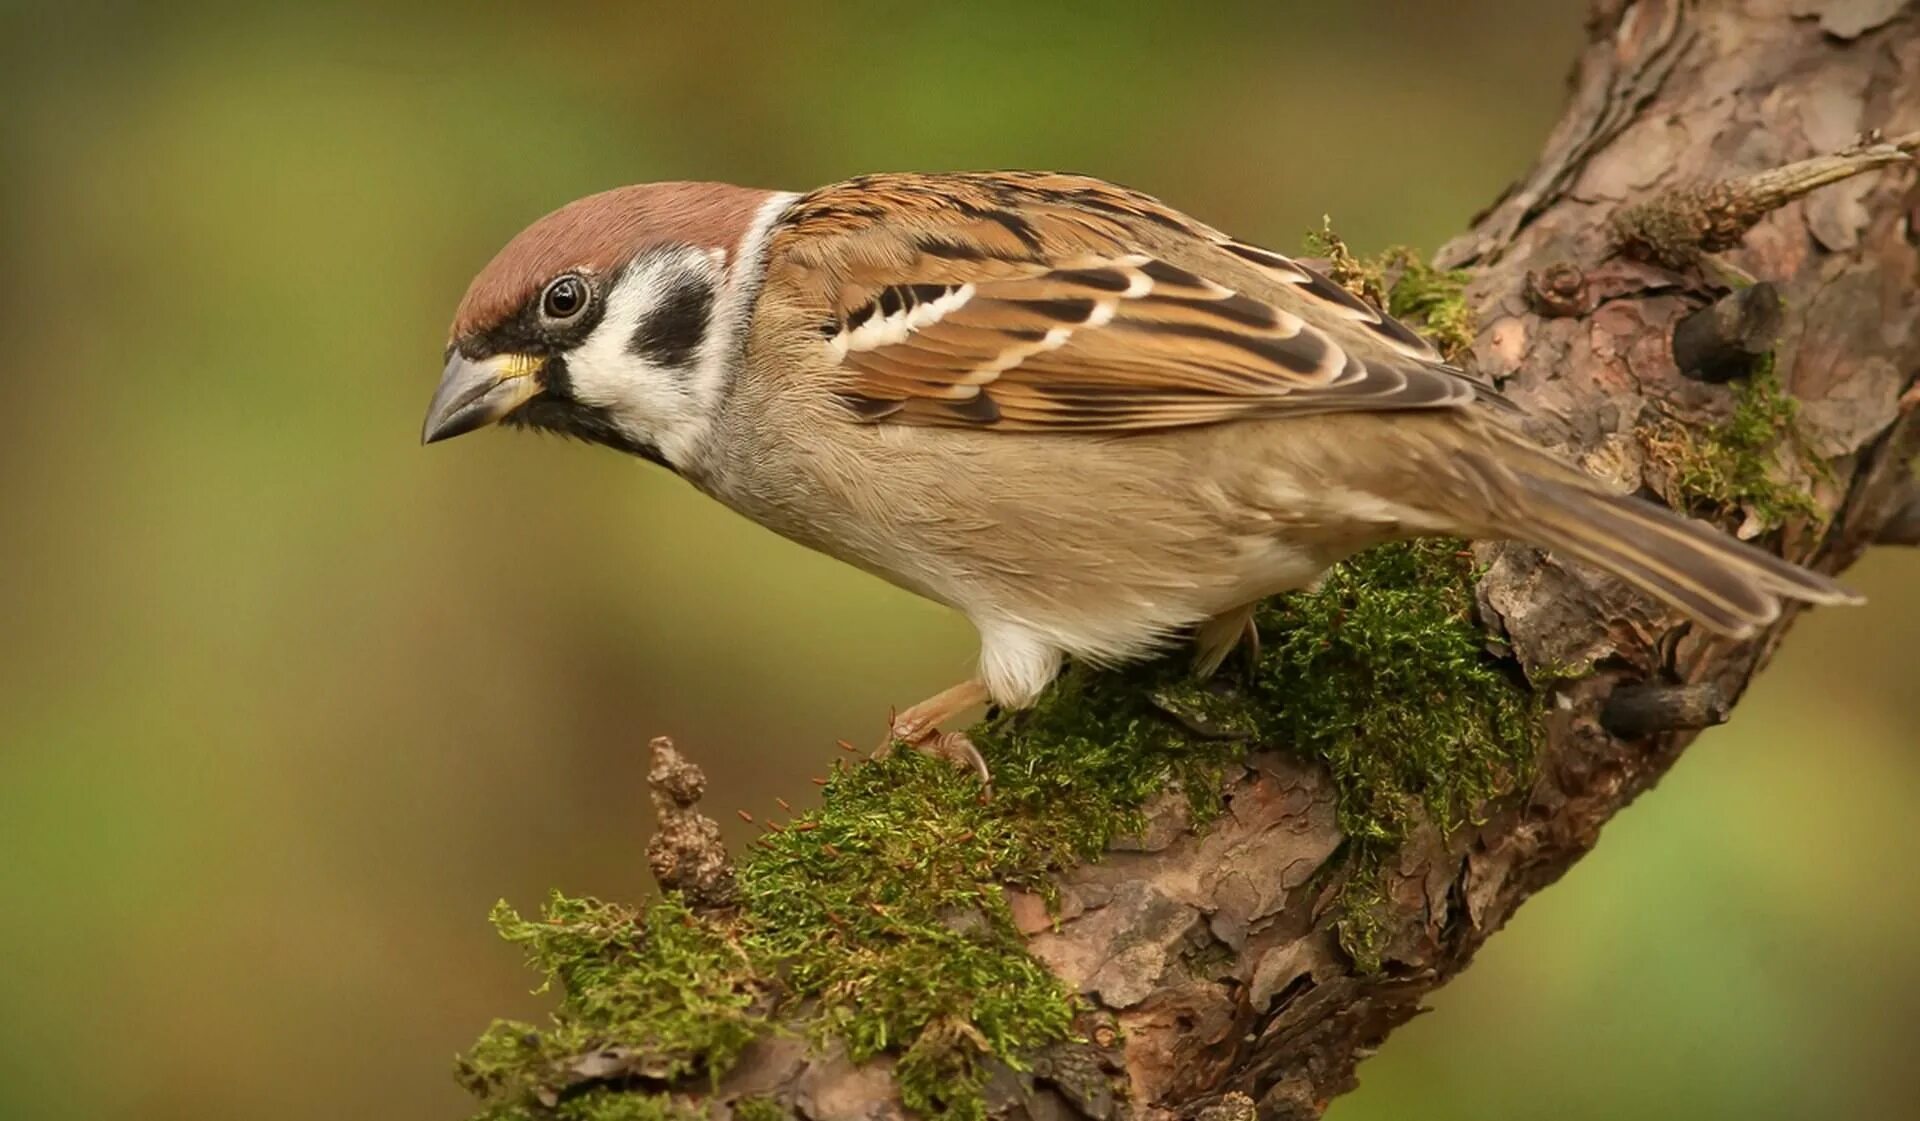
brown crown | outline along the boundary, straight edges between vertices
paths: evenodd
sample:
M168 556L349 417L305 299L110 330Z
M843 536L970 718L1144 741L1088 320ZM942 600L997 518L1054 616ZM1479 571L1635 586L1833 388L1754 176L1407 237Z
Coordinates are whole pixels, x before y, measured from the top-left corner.
M662 245L686 245L735 251L770 192L718 183L666 182L623 187L578 199L543 217L515 236L473 280L456 313L450 337L455 340L483 333L512 316L554 276L572 269L603 276L620 268L639 253Z

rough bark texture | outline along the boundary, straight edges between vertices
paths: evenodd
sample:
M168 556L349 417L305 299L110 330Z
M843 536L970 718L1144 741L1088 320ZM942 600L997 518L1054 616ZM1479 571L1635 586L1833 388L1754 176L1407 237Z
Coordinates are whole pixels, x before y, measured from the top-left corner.
M1660 778L1693 736L1682 730L1631 741L1609 734L1599 717L1615 690L1649 681L1708 687L1731 704L1782 639L1790 618L1752 644L1718 642L1531 550L1501 547L1479 592L1482 604L1528 667L1594 664L1600 671L1570 687L1534 787L1467 833L1423 838L1403 851L1391 895L1396 931L1382 976L1357 976L1303 885L1332 851L1335 835L1321 778L1281 756L1256 756L1235 789L1222 827L1148 853L1121 854L1068 876L1069 920L1034 937L1035 952L1113 1011L1125 1033L1124 1058L1140 1107L1183 1114L1236 1090L1257 1103L1261 1118L1311 1118L1354 1082L1354 1066L1463 966L1528 896L1557 879L1596 842L1602 824ZM1654 434L1670 420L1697 427L1724 418L1729 392L1681 376L1670 347L1676 325L1711 301L1695 273L1639 264L1616 255L1612 215L1632 203L1846 149L1871 129L1898 136L1920 128L1920 13L1907 3L1797 0L1596 0L1569 107L1534 171L1442 254L1442 264L1476 268L1469 298L1482 325L1473 358L1542 421L1535 432L1607 477L1668 492ZM1910 391L1920 370L1920 190L1911 167L1854 178L1768 212L1724 259L1778 289L1786 304L1776 368L1785 388L1802 403L1802 435L1832 476L1806 480L1820 509L1838 511L1831 525L1795 518L1778 541L1786 555L1831 571L1846 567L1891 524L1907 499L1920 428ZM1236 969L1224 980L1170 979L1158 969L1190 938L1217 938L1232 948ZM1578 306L1546 309L1528 294L1544 276L1586 297Z
M1596 0L1567 110L1534 170L1442 253L1442 263L1475 270L1468 297L1480 326L1472 360L1529 409L1536 435L1602 475L1671 499L1686 490L1673 463L1673 432L1702 432L1729 418L1737 390L1681 373L1671 343L1680 323L1726 296L1732 271L1769 283L1774 376L1800 406L1796 443L1776 464L1810 501L1762 542L1827 571L1843 569L1876 540L1913 536L1912 456L1920 446L1920 189L1912 164L1881 153L1878 168L1794 200L1752 207L1740 184L1793 163L1920 131L1920 6L1893 0ZM1483 615L1528 671L1594 667L1562 690L1532 786L1488 808L1483 824L1451 834L1424 829L1389 867L1383 968L1365 973L1339 947L1326 868L1341 844L1328 777L1282 751L1256 751L1228 778L1226 812L1200 829L1187 828L1184 799L1168 796L1152 810L1152 827L1128 847L1060 876L1057 913L1022 895L1012 905L1032 953L1091 1001L1090 1042L1039 1056L1033 1074L1005 1072L988 1087L989 1110L1005 1117L1314 1117L1355 1082L1355 1066L1453 976L1529 895L1553 882L1595 843L1603 823L1658 780L1699 728L1723 719L1792 621L1747 644L1714 639L1605 579L1520 547L1479 546L1489 568L1477 592ZM886 1067L809 1054L801 1041L757 1042L725 1082L732 1093L774 1093L813 1120L899 1116ZM1708 209L1705 244L1633 249L1621 212L1643 204ZM1735 501L1721 520L1752 535L1770 520ZM1735 308L1724 345L1763 353Z

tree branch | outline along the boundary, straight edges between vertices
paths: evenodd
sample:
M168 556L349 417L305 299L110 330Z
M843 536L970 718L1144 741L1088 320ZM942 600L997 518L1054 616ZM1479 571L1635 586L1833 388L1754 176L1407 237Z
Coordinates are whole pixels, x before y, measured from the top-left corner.
M1441 650L1485 700L1421 745L1464 760L1418 780L1367 774L1371 761L1412 759L1371 701L1349 721L1366 742L1322 743L1311 697L1269 687L1294 659L1325 658L1395 583L1376 574L1276 609L1279 638L1242 688L1200 689L1163 670L1072 677L1044 710L980 730L1001 782L983 806L960 780L906 758L839 770L825 809L769 834L733 875L693 808L701 785L663 750L655 789L675 839L655 842L655 866L684 902L651 916L570 909L543 926L502 920L566 989L558 1028L490 1033L462 1072L500 1117L713 1115L884 1118L918 1110L1014 1118L1312 1118L1355 1082L1354 1066L1458 971L1529 895L1556 880L1595 843L1601 825L1661 777L1698 729L1722 721L1792 621L1747 644L1714 639L1604 578L1522 546L1475 545L1476 584L1454 612L1466 645ZM1920 120L1920 12L1912 6L1795 0L1789 21L1777 0L1596 0L1570 104L1534 171L1438 257L1443 267L1471 269L1463 300L1478 325L1470 361L1529 409L1537 435L1627 488L1646 488L1826 571L1844 568L1875 541L1913 538L1916 372L1920 372L1920 188L1908 153ZM661 930L698 935L682 966L656 970ZM1679 199L1738 220L1647 221ZM665 982L628 983L621 1005L599 988L623 969ZM1447 553L1416 556L1423 588L1449 563ZM671 1012L703 1008L697 1043ZM1730 386L1685 377L1684 365L1735 379Z

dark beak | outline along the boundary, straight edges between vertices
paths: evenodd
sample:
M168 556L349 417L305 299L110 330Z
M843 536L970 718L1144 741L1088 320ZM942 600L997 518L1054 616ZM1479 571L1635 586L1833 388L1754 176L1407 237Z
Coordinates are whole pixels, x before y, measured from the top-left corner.
M422 444L431 444L496 423L540 392L542 386L537 375L544 366L544 359L535 356L504 354L474 361L455 351L448 361L428 409L422 431Z

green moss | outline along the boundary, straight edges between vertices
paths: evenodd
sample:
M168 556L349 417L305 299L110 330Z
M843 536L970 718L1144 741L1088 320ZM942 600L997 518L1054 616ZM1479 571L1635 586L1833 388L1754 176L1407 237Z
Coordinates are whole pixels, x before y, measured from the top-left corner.
M1178 672L1163 664L1114 675L1071 669L1034 710L998 718L974 730L976 743L992 762L996 781L988 801L970 776L910 752L835 773L822 808L796 828L767 837L741 870L741 888L759 927L756 946L785 965L793 986L819 1000L816 1026L844 1041L856 1059L889 1050L900 1054L896 1074L907 1105L938 1117L977 1117L988 1057L1013 1063L1070 1033L1076 1003L1048 970L1026 954L1002 895L1001 884L1049 893L1049 873L1101 853L1117 833L1140 824L1140 804L1171 780L1217 791L1219 763L1235 749L1199 750L1146 700L1154 684Z
M1324 259L1326 275L1347 290L1380 308L1386 308L1388 301L1384 257L1365 259L1354 254L1339 234L1334 230L1330 216L1323 216L1321 229L1308 231L1303 242L1308 255Z
M497 1021L456 1065L457 1080L482 1100L514 1106L532 1101L561 1099L572 1089L602 1080L575 1069L583 1057L619 1052L621 1074L664 1084L699 1078L712 1082L731 1067L743 1047L767 1028L764 994L737 931L701 920L671 895L645 911L554 893L538 919L525 919L502 901L491 917L502 937L524 949L530 964L561 992L559 1005L546 1028L510 1021ZM609 1103L588 1114L581 1098L558 1116L604 1119L627 1116L607 1110L639 1107Z
M1221 767L1252 742L1285 746L1328 765L1347 843L1343 939L1364 968L1379 965L1374 913L1386 858L1423 818L1452 827L1524 775L1535 745L1534 701L1489 659L1471 615L1470 569L1454 542L1428 542L1374 550L1335 570L1317 590L1279 599L1261 609L1264 652L1244 683L1190 681L1187 653L1112 673L1073 666L1031 711L998 716L972 731L996 776L990 800L971 776L912 752L834 770L821 808L760 839L738 869L741 909L723 917L697 917L671 898L639 918L625 908L556 896L540 920L525 920L502 907L495 920L563 993L551 1026L497 1025L461 1063L461 1080L495 1107L497 1121L619 1117L581 1111L686 1108L639 1091L710 1080L727 1069L748 1040L774 1025L839 1040L856 1059L891 1053L904 1101L934 1118L980 1118L990 1061L1020 1066L1048 1044L1073 1036L1078 1000L1026 952L1004 899L1003 884L1048 894L1052 872L1101 854L1116 836L1143 826L1142 804L1172 782L1185 789L1202 817L1218 808ZM571 1059L612 1043L645 1057L646 1081L566 1083ZM753 977L780 977L778 1000L754 987Z
M495 922L563 992L551 1027L497 1024L459 1064L462 1083L515 1118L562 1116L536 1104L565 1086L555 1073L572 1058L615 1042L650 1056L650 1086L723 1073L754 1034L771 1029L749 977L781 976L789 1024L842 1042L856 1059L892 1052L903 1099L914 1109L942 1118L978 1118L989 1057L1013 1064L1071 1033L1077 1001L1044 966L1026 954L1003 895L1002 884L1050 892L1050 872L1099 854L1118 833L1141 825L1140 805L1171 781L1217 801L1219 765L1239 748L1229 742L1196 749L1183 729L1155 709L1148 695L1180 679L1182 662L1169 661L1109 675L1075 667L1030 711L996 718L973 732L995 769L994 795L985 801L974 778L913 752L834 770L820 809L761 839L739 868L742 910L725 920L697 918L670 898L641 920L626 908L556 895L540 920L525 920L502 907ZM563 1110L601 1095L560 1098Z
M761 1096L753 1096L732 1104L733 1117L738 1121L791 1121L792 1114L773 1099Z
M1406 246L1392 247L1368 259L1356 256L1333 229L1330 218L1323 218L1323 227L1306 235L1307 253L1327 260L1329 278L1409 325L1421 328L1448 361L1459 362L1470 351L1475 335L1474 317L1464 295L1471 273L1464 270L1435 269L1418 251Z
M1391 315L1424 327L1425 333L1448 361L1460 362L1472 348L1476 331L1474 317L1466 298L1466 287L1472 276L1467 270L1438 270L1411 248L1401 247L1387 251L1388 268L1398 268L1397 276L1390 289L1387 307Z
M1654 451L1670 463L1674 499L1696 510L1703 506L1750 511L1764 529L1774 529L1793 517L1819 518L1820 511L1809 492L1783 479L1782 452L1799 455L1801 467L1812 474L1825 474L1825 465L1805 452L1797 432L1798 403L1782 389L1770 355L1753 375L1735 384L1735 411L1727 421L1699 434L1672 424L1656 432L1651 443Z
M1477 804L1506 791L1531 758L1535 736L1531 694L1486 656L1484 635L1472 621L1471 564L1460 541L1431 539L1372 550L1333 570L1316 590L1270 601L1259 616L1266 643L1258 684L1263 738L1312 754L1327 764L1339 793L1342 831L1359 842L1402 842L1417 809L1448 830L1465 822Z
M982 806L977 782L937 761L904 751L871 765L840 769L829 786L825 807L802 821L807 828L769 836L741 869L741 889L754 918L756 950L782 963L792 987L819 1002L811 1027L841 1039L856 1060L891 1050L901 1054L898 1076L910 1105L936 1115L969 1116L962 1099L976 1098L987 1054L1014 1054L1067 1033L1074 1009L1046 968L1023 953L996 881L1035 881L1050 861L1050 847L1075 843L1028 828L997 805Z
M1486 655L1484 634L1472 620L1472 571L1462 543L1435 539L1373 549L1338 567L1313 591L1277 599L1264 606L1258 619L1267 642L1256 683L1262 740L1287 746L1326 764L1336 788L1339 823L1347 839L1342 942L1364 970L1378 968L1380 948L1375 916L1386 860L1424 818L1449 831L1470 820L1484 801L1509 791L1527 776L1540 743L1540 698Z

